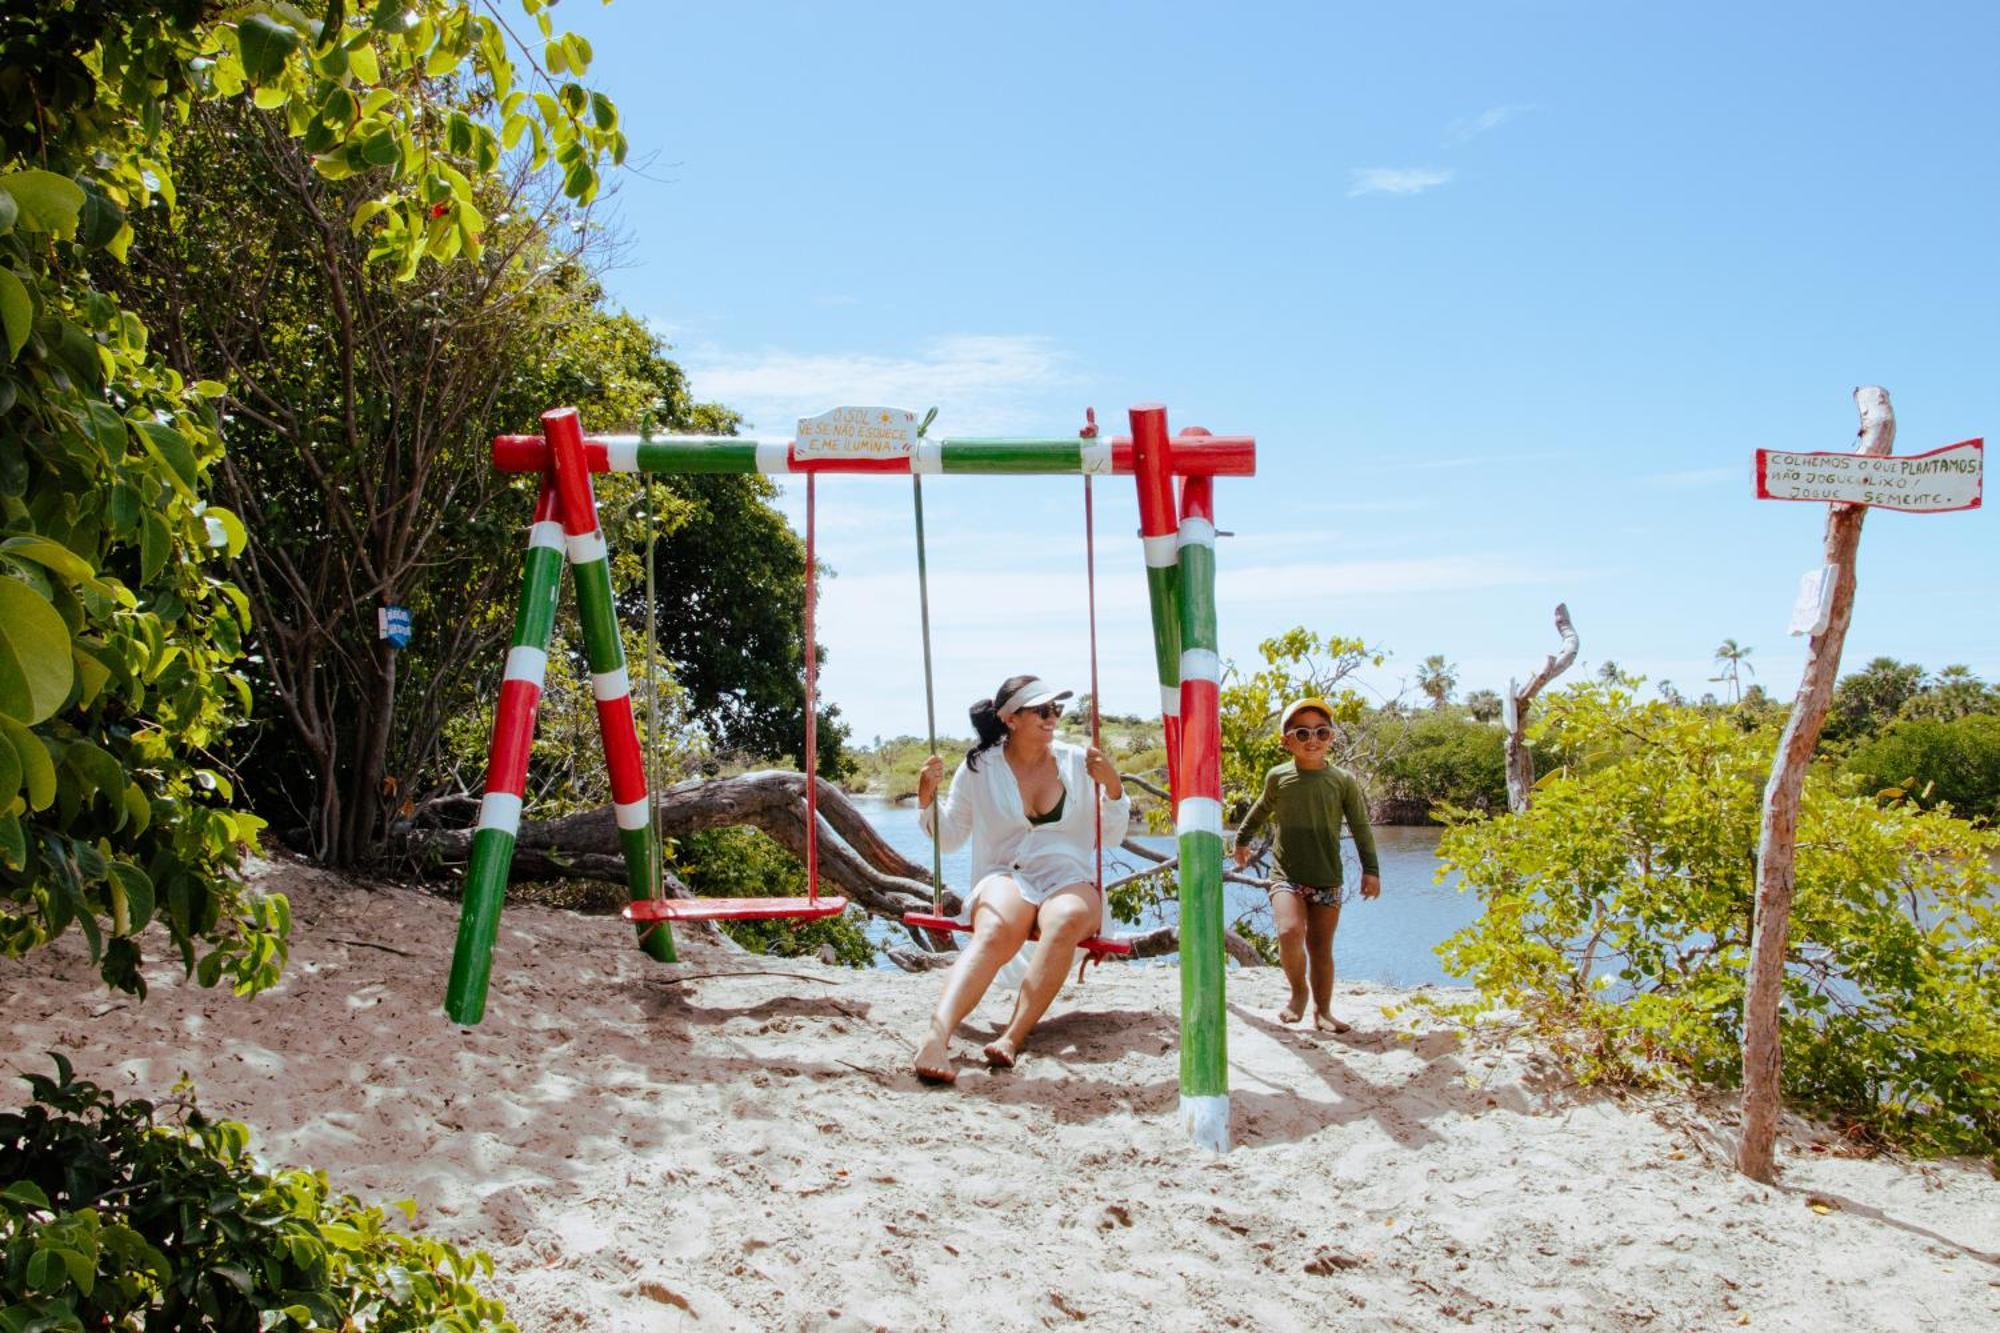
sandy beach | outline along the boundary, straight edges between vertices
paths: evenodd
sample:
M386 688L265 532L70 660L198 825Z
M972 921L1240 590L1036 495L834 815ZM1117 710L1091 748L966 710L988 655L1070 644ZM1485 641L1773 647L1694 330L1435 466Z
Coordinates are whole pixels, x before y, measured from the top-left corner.
M77 937L0 970L12 1070L46 1069L45 1049L69 1052L82 1074L125 1094L162 1094L185 1072L208 1110L247 1122L269 1162L318 1166L362 1198L419 1200L418 1226L494 1255L495 1289L523 1329L1434 1329L1968 1329L2000 1325L2000 1186L1983 1164L1852 1157L1836 1137L1793 1121L1781 1147L1782 1184L1759 1188L1729 1169L1730 1107L1577 1092L1517 1039L1398 1034L1399 992L1342 985L1338 1005L1354 1032L1318 1037L1274 1021L1284 982L1274 969L1231 974L1229 1041L1236 1149L1220 1159L1190 1148L1176 1120L1178 976L1168 967L1106 966L1064 992L1018 1070L990 1073L970 1058L1003 1020L1010 996L994 995L961 1032L957 1088L925 1089L906 1073L908 1042L936 997L937 977L853 970L686 945L680 965L649 964L619 921L517 906L504 917L488 1016L476 1030L450 1025L439 1008L455 927L455 904L402 887L363 886L294 863L258 864L262 885L290 894L297 924L285 983L253 1002L202 990L156 963L147 1002L105 992Z

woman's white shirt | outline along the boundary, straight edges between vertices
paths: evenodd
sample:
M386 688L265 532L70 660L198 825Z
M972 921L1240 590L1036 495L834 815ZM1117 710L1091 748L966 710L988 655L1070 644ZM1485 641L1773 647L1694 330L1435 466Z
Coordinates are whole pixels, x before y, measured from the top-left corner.
M1005 741L982 754L977 769L962 760L947 791L919 814L920 825L948 852L958 850L971 838L971 884L974 889L991 874L1004 873L1014 878L1028 901L1038 903L1061 887L1095 880L1096 813L1101 807L1103 847L1116 848L1126 836L1130 815L1130 798L1104 799L1086 770L1087 749L1064 742L1050 743L1065 793L1061 818L1050 824L1030 824L1019 785L1004 755Z

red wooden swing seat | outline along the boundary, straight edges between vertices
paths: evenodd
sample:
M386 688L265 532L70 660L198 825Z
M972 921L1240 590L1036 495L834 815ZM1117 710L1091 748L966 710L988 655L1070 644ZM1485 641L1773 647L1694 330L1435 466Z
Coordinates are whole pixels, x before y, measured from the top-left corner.
M626 920L643 923L730 920L767 920L780 919L815 920L836 916L845 911L849 901L841 896L811 898L672 898L644 899L629 903L621 912Z
M924 929L969 933L972 929L971 924L951 917L918 912L907 912L902 918L904 925ZM1111 956L1129 956L1133 954L1133 946L1127 941L1110 937L1093 936L1080 941L1077 947L1087 953L1101 958ZM1031 931L1029 939L1038 939L1038 931Z

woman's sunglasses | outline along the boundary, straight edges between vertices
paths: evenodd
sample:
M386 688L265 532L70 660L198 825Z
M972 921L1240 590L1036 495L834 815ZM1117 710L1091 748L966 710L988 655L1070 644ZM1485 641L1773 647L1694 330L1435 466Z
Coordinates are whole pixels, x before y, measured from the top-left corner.
M1285 735L1302 743L1309 740L1330 741L1334 734L1334 729L1328 725L1320 725L1315 727L1295 727L1288 730Z
M1061 703L1046 703L1038 706L1024 707L1016 711L1025 714L1034 714L1046 720L1052 720L1059 719L1064 713L1065 705Z

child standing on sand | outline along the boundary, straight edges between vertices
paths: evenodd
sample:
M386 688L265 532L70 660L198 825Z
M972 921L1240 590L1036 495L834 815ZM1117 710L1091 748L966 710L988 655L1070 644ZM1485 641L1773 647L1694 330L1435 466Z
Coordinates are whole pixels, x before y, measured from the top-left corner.
M1292 759L1269 770L1260 796L1238 826L1233 859L1240 869L1250 859L1253 841L1267 821L1276 824L1269 892L1282 964L1292 995L1278 1017L1285 1023L1298 1022L1307 1012L1308 980L1315 1029L1346 1033L1351 1026L1330 1013L1334 979L1333 942L1344 896L1340 836L1343 818L1355 842L1362 868L1361 897L1374 900L1381 891L1378 860L1361 786L1351 774L1326 762L1333 735L1330 704L1311 696L1288 705L1278 718L1281 740Z

